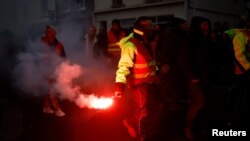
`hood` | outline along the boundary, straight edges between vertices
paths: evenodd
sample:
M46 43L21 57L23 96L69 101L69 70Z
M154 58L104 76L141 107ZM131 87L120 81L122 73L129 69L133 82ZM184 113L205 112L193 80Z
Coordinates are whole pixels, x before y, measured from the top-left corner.
M244 32L246 30L244 29L230 29L228 30L227 30L224 32L227 36L228 34L228 36L231 40L236 34L240 32Z

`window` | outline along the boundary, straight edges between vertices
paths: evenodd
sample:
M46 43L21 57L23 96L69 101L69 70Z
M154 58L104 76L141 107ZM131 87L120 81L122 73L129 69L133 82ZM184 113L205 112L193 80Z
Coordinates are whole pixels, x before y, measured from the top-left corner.
M112 8L115 8L124 7L124 5L122 1L123 0L112 0Z
M63 0L63 4L62 5L64 14L65 13L69 13L70 11L70 5L69 0Z
M169 22L172 18L173 17L175 16L173 15L158 15L154 16L150 16L151 19L153 24L159 25L160 24L165 24Z
M145 3L152 3L161 2L163 0L145 0Z
M81 10L85 10L86 8L85 0L76 0L76 2L78 6L80 9Z
M124 28L128 28L132 27L134 23L136 20L136 18L129 18L127 19L120 19L121 26Z
M48 11L48 0L41 0L41 7L42 13L47 13Z

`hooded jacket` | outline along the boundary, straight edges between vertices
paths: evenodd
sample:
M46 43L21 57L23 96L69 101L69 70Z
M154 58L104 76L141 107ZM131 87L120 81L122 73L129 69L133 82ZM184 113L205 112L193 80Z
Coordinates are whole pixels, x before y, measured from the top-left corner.
M235 74L242 74L246 71L250 70L250 43L249 45L250 37L250 30L244 29L230 29L224 32L232 39L234 53L235 59Z

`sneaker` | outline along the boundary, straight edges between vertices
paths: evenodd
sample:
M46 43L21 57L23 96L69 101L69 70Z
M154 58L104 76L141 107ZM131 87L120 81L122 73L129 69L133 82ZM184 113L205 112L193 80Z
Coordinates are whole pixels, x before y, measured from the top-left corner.
M55 111L55 115L59 117L62 117L66 115L60 108L59 110L57 110Z
M137 135L136 131L135 130L129 123L126 119L124 120L123 121L123 125L127 128L128 132L129 133L131 137L135 138Z
M53 114L54 113L54 109L53 111L50 107L43 107L43 111L44 113Z

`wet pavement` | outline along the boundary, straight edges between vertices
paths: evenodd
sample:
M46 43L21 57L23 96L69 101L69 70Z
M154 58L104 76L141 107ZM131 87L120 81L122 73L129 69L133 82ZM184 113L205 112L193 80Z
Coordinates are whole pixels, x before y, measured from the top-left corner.
M5 98L1 98L1 124L0 133L1 141L85 141L95 141L99 140L106 141L129 141L129 136L126 130L122 124L122 115L117 109L119 105L114 105L115 108L111 108L107 110L99 110L80 108L73 103L69 101L60 101L60 105L66 114L66 116L62 117L58 117L53 114L42 113L42 99L34 97L33 98L23 99L18 102L9 100Z
M62 117L57 117L52 114L47 114L42 112L42 106L43 100L39 97L34 97L24 98L21 92L17 94L9 94L12 96L1 96L0 103L1 107L0 112L1 116L0 129L0 140L3 141L132 141L124 126L122 124L122 119L124 118L125 114L128 109L124 101L116 102L112 108L105 110L97 110L77 107L74 103L66 100L59 102L67 116ZM195 130L198 137L197 141L212 141L216 139L211 136L211 129L215 128L229 130L229 129L242 130L247 130L248 128L246 121L249 121L247 116L243 119L238 127L229 127L227 120L229 105L225 104L228 101L222 93L218 95L214 94L217 100L210 102L208 108L204 110L196 124ZM184 119L185 111L183 108L178 110L166 110L164 113L165 122L162 123L162 141L188 141L184 136L182 129ZM237 138L237 141L242 141L247 139ZM228 138L220 138L224 140Z

